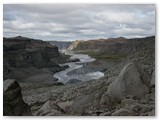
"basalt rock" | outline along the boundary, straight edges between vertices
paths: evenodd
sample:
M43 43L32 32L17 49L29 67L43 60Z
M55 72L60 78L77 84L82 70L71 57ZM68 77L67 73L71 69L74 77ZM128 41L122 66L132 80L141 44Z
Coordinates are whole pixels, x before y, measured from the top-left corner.
M18 82L15 81L11 79L8 79L4 81L3 84L3 115L6 116L28 116L32 115L31 112L30 107L24 102L22 98L21 89L18 83Z
M58 47L50 45L49 43L41 40L32 39L19 36L18 37L10 38L4 38L3 41L3 55L4 59L3 64L4 62L4 77L5 79L9 78L13 78L13 76L11 76L12 71L14 71L14 68L27 68L31 67L42 68L48 67L53 69L53 72L55 72L58 70L62 69L53 59L57 58L61 55L60 54L58 51Z

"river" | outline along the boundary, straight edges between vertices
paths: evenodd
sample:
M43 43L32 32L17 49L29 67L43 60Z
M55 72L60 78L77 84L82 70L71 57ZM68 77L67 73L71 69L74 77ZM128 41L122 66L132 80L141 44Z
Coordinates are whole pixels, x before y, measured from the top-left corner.
M81 61L77 62L71 62L63 64L59 64L62 65L60 66L67 65L70 67L62 71L55 73L53 76L59 80L59 82L61 82L65 83L72 79L78 79L76 80L86 81L95 79L99 79L100 77L104 76L104 73L99 71L87 73L85 74L76 75L78 74L74 75L67 75L67 73L79 68L84 67L82 66L86 63L95 61L95 59L85 54L71 54L72 55L71 58L72 59L78 58Z

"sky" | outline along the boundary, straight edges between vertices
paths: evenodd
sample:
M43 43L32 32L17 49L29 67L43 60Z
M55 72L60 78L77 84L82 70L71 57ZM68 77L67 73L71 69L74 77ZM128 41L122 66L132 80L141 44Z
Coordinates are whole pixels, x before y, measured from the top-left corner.
M44 40L68 41L81 40L86 40L102 38L108 38L123 37L130 38L143 37L155 35L155 26L156 15L155 14L156 10L155 5L149 4L4 4L3 9L3 37L9 37L22 36L32 38Z

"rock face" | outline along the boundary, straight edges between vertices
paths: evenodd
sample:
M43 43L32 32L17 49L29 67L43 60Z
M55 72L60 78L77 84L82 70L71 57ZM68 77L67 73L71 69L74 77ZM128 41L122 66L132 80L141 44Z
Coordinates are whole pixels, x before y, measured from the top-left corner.
M55 66L56 64L52 62L51 63L51 58L58 57L59 55L58 48L54 46L51 46L49 43L41 41L42 40L35 40L28 38L19 38L15 37L17 38L4 38L4 57L7 61L10 66L15 67L24 67L31 66L40 67Z
M117 80L114 81L109 87L107 91L107 95L108 94L117 99L121 99L121 98L129 95L132 96L136 96L134 97L140 98L145 95L149 92L149 89L145 83L149 83L144 81L149 81L149 78L146 78L147 75L144 77L145 72L143 71L137 66L133 63L130 63L126 65L121 71L117 79ZM143 74L141 74L142 72Z
M18 83L18 82L15 81L10 79L8 79L4 81L3 84L3 113L4 111L3 115L6 116L28 116L32 115L31 112L30 107L24 102L22 98L21 89Z

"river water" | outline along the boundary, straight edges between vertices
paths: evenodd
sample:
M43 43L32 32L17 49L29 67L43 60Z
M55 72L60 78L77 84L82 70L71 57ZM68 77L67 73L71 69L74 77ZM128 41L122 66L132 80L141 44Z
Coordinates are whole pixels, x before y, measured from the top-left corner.
M59 82L61 82L65 83L70 80L73 79L81 80L82 81L86 81L95 79L99 79L100 77L104 76L104 73L99 71L87 73L86 74L72 75L67 75L67 73L79 68L83 67L84 64L89 62L93 62L95 59L85 54L70 54L72 55L71 58L72 59L78 58L81 61L77 62L71 62L63 64L59 64L62 65L60 66L67 65L70 67L62 71L55 73L53 76L59 80Z

